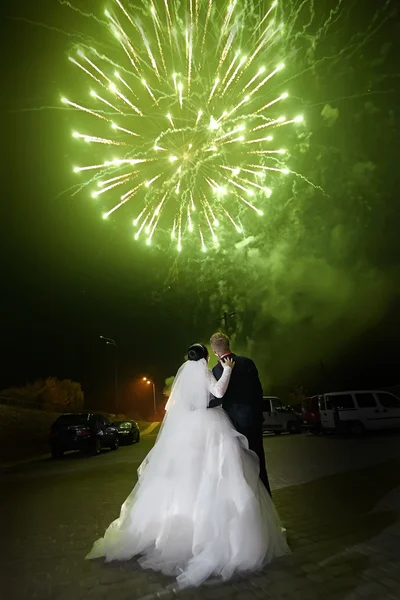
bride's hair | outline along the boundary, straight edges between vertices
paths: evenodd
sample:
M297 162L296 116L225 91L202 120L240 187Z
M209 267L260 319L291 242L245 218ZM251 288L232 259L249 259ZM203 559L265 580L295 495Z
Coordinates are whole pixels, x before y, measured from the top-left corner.
M207 348L203 345L199 343L198 343L191 345L188 350L188 360L191 361L198 361L202 359L207 359L209 354Z

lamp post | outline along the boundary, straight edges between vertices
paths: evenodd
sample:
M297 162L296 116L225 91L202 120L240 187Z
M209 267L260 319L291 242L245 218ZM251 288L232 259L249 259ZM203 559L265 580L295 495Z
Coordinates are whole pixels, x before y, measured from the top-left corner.
M156 415L156 391L154 382L146 377L143 377L143 381L145 381L149 386L150 384L152 385L153 393L153 399L154 415Z
M106 345L112 345L115 349L115 407L116 413L118 410L118 364L117 345L114 339L105 337L101 335L100 338L106 342Z

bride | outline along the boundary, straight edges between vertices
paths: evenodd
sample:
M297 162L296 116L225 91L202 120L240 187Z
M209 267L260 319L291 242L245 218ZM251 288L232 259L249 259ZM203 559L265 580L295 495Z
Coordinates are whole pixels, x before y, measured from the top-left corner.
M236 431L222 408L207 409L210 394L222 398L228 386L234 362L228 359L221 363L225 371L218 382L206 365L209 358L206 347L196 343L188 350L188 359L178 370L166 408L166 413L156 443L138 470L138 482L122 506L119 518L110 524L102 539L97 540L86 559L105 557L105 561L124 560L140 555L139 562L143 568L156 570L176 577L179 587L197 586L213 575L228 579L236 572L257 570L275 558L290 552L282 532L278 516L269 495L259 478L258 458L248 447L247 439Z

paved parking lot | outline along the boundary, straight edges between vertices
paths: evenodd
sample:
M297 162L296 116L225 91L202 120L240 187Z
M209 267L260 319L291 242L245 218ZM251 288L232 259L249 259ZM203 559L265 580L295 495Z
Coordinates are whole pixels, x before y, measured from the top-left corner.
M277 561L261 572L223 584L212 580L197 590L174 591L172 580L157 573L143 572L134 561L106 565L101 561L83 561L92 543L118 513L121 504L134 484L137 467L153 443L155 436L149 435L138 445L90 458L70 456L59 462L41 461L6 470L2 474L3 547L6 551L2 561L4 598L18 600L28 598L71 600L112 598L116 600L149 600L179 596L182 600L215 598L243 600L262 598L277 600L354 600L362 598L399 600L400 593L400 435L390 435L354 440L305 436L266 436L265 441L266 456L276 503L287 530L294 556Z

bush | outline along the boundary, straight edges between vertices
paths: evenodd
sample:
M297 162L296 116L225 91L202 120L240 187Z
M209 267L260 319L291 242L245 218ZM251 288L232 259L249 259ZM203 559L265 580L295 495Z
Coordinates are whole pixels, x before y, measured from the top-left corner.
M12 404L40 409L45 411L64 412L72 412L82 410L84 403L84 394L79 383L69 380L59 380L53 377L50 377L45 380L37 380L32 383L28 383L24 386L16 386L2 391L0 395L8 399Z
M48 437L52 423L56 420L59 414L45 412L41 410L33 410L16 406L0 406L0 465L4 465L16 461L30 458L38 455L47 454L50 450L48 442Z
M165 379L165 386L163 392L164 395L167 399L170 396L172 388L174 382L175 376L172 376Z

